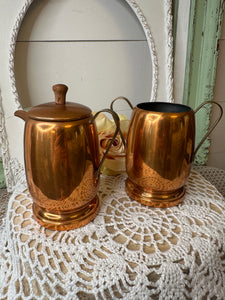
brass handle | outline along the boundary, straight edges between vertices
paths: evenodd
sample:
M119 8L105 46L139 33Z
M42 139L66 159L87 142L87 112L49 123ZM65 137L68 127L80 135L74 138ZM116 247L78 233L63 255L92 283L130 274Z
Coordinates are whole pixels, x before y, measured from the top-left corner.
M66 94L68 90L68 87L66 85L62 84L55 84L57 85L53 85L52 89L53 89L55 96L55 103L58 105L65 105L66 101Z
M120 127L120 120L117 114L117 113L110 109L104 109L99 111L90 119L90 121L88 122L92 123L98 115L102 112L106 112L111 114L113 118L116 125L116 129L112 138L102 158L96 171L95 172L95 178L97 179L99 175L100 171L100 170L105 159L116 137L119 131Z
M217 105L220 111L220 115L219 116L215 121L214 123L208 131L203 137L202 139L196 148L194 152L194 156L195 156L197 152L206 139L211 133L215 128L221 119L223 114L223 110L222 106L218 103L214 101L206 101L204 102L198 106L196 110L195 109L194 114L198 112L202 107L209 103Z
M133 106L129 100L125 97L121 96L120 96L116 98L111 102L110 109L114 110L113 109L113 104L118 100L122 100L126 101L132 110L133 110L134 107Z
M121 96L120 96L116 98L111 102L110 109L113 110L113 105L116 101L121 100L122 100L126 101L132 110L133 110L134 107L133 106L129 100L125 97ZM123 143L126 148L126 142L122 133L121 129L119 127L119 133L121 137Z

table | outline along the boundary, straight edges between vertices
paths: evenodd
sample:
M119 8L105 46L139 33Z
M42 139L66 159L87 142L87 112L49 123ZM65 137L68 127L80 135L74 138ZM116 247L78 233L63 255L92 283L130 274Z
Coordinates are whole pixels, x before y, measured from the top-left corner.
M100 211L94 221L83 227L75 230L59 232L48 230L38 225L32 217L32 201L26 184L25 177L20 181L10 199L5 222L0 234L0 293L1 299L129 299L212 299L225 299L225 203L223 197L212 184L207 181L193 169L186 185L186 195L184 201L176 207L162 209L146 207L128 198L125 191L125 175L111 177L102 175L99 193L101 204Z

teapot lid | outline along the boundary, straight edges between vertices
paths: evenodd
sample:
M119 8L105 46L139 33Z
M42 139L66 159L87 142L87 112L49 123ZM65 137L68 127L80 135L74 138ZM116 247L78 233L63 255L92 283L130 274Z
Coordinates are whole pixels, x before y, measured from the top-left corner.
M87 118L91 115L91 109L86 106L76 103L70 102L66 102L66 95L68 88L65 84L57 84L52 87L55 94L55 102L49 102L44 104L38 105L32 108L27 112L30 118L38 120L55 121L65 121L78 120L82 119Z

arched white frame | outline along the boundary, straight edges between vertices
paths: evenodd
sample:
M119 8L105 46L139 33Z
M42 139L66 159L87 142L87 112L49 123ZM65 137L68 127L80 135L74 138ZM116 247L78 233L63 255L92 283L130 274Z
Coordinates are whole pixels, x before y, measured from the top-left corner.
M14 111L21 108L16 87L14 68L15 52L16 41L21 24L25 15L31 4L35 0L19 0L15 1L11 0L6 1L0 0L0 36L3 36L3 41L0 46L0 65L3 66L0 73L0 142L5 173L8 191L12 191L23 169L23 156L21 152L22 147L23 125L14 118ZM172 0L164 0L160 1L150 0L125 0L133 10L141 24L147 40L151 58L152 68L151 98L148 101L173 101L173 68L172 13L171 15Z

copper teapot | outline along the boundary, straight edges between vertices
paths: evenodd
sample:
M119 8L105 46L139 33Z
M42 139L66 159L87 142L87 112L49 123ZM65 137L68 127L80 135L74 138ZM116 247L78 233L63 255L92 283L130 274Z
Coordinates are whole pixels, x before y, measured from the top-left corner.
M53 85L53 90L55 94L55 102L50 102L33 107L28 112L21 110L16 111L14 115L21 118L25 121L24 144L24 152L26 176L30 193L33 199L33 214L38 223L47 228L55 230L69 230L83 226L95 218L99 208L99 200L97 194L99 183L100 169L107 154L119 130L119 118L116 113L109 109L101 110L93 116L90 109L83 105L71 102L66 102L66 94L68 87L62 84ZM103 157L100 162L98 134L95 123L95 119L100 112L107 112L111 114L116 124L116 128L115 133Z

